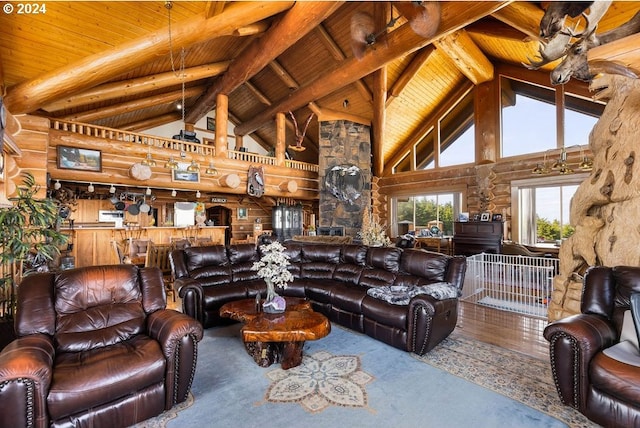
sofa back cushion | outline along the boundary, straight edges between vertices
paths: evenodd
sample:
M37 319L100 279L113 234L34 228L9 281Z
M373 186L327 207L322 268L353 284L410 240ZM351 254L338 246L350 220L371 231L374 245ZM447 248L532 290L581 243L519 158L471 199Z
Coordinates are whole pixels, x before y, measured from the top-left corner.
M229 246L227 251L230 264L231 273L233 281L245 281L259 279L256 271L252 270L253 264L258 261L260 258L255 245L250 243L248 244L239 244Z
M367 252L366 265L371 268L383 269L392 273L398 272L400 264L400 260L402 253L402 249L391 247L370 247Z
M368 248L363 245L352 244L342 245L341 258L342 263L364 266L366 262L367 252Z
M392 285L395 280L396 274L383 269L371 268L364 268L360 276L358 284L362 286L369 287L375 287Z
M431 282L440 282L444 281L448 266L450 256L442 254L423 251L421 250L408 249L403 252L400 265L400 272L425 278Z
M329 244L306 244L303 248L303 262L319 262L337 264L340 262L342 246Z
M79 352L107 346L124 341L145 331L146 315L143 308L142 296L137 267L128 265L116 265L114 266L94 266L66 271L57 275L54 282L55 290L56 333L55 338L57 348L64 352Z
M228 257L226 247L222 245L213 245L215 246L190 247L183 250L185 254L187 268L190 277L199 281L202 286L211 286L215 285L226 284L231 281L231 271Z
M333 273L333 279L339 281L352 284L358 284L360 279L361 274L364 269L364 266L355 264L345 263L341 263L336 265Z

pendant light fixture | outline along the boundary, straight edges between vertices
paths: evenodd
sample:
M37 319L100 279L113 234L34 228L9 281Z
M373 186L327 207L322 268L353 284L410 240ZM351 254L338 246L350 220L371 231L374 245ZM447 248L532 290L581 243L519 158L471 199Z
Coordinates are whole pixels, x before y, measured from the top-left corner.
M164 164L164 168L172 170L174 170L178 168L178 162L176 161L175 160L173 156L170 156L169 160Z
M214 176L218 175L218 172L213 163L213 160L211 160L209 164L209 167L205 170L205 174L207 175Z

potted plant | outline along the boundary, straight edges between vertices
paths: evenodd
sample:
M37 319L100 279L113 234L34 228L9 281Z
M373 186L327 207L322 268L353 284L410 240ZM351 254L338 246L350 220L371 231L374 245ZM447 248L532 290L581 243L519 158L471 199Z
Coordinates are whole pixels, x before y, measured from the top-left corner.
M14 338L13 325L16 291L22 277L34 272L48 270L51 262L55 260L60 253L59 247L67 243L68 237L59 231L59 225L61 220L58 201L50 198L35 198L40 189L32 174L24 172L22 185L18 186L16 196L8 198L13 204L0 207L0 263L2 275L0 279L0 350Z

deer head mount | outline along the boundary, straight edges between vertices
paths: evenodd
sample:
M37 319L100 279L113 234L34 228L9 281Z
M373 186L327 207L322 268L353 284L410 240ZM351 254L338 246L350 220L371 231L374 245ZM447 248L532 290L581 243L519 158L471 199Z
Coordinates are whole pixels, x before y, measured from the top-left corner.
M302 144L309 124L315 113L311 113L306 120L304 127L302 130L299 129L297 121L294 114L289 110L289 114L293 122L295 130L295 145L289 145L289 148L295 151L299 151L300 152L306 149Z
M386 33L387 29L392 28L396 23L400 16L394 17L393 12L393 6L403 15L407 18L410 26L415 33L425 38L431 38L436 32L440 23L441 8L439 2L435 1L413 1L409 2L392 2L391 15L390 20L383 29L376 33L374 20L370 13L361 11L357 12L352 16L350 25L351 39L351 45L354 57L361 60L368 46L374 45L380 37Z

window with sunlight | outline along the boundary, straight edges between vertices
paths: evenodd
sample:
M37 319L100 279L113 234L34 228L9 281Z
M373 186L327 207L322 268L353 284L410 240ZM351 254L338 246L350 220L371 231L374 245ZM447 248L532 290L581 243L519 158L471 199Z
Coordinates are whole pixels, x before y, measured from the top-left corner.
M440 193L442 194L424 195L392 198L395 206L397 235L402 234L405 230L409 232L414 231L416 235L420 235L422 230L428 231L433 226L437 226L441 232L442 235L447 236L453 235L453 228L454 218L457 218L459 211L461 197L460 193Z

